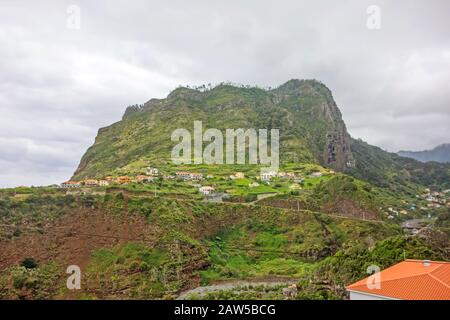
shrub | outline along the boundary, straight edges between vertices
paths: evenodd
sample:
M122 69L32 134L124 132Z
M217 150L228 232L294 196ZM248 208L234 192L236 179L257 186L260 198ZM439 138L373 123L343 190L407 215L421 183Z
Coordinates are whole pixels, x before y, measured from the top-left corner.
M33 269L37 267L38 265L34 258L28 257L24 259L23 259L20 265L28 269Z

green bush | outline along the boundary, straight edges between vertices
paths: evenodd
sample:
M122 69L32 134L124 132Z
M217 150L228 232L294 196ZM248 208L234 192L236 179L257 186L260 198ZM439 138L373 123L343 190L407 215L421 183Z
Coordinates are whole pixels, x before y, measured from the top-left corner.
M37 267L38 265L34 258L28 257L24 259L23 259L21 263L20 264L21 266L26 268L29 269L33 269Z

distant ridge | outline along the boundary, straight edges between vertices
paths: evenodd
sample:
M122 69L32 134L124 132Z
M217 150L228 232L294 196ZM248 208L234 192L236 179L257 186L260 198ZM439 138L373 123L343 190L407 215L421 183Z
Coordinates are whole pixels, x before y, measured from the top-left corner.
M442 144L438 146L431 150L419 151L398 151L398 155L405 157L412 158L419 161L423 162L427 162L432 161L443 163L450 163L450 143Z

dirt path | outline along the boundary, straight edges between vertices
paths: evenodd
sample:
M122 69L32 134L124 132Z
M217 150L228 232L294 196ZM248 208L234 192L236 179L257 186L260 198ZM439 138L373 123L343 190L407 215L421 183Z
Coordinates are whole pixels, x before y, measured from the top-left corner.
M208 293L217 291L226 290L231 290L236 289L240 287L258 286L273 287L281 285L287 286L298 282L298 279L288 279L285 278L281 279L259 280L236 280L223 282L207 286L201 286L196 288L181 292L175 300L186 300L190 295L195 294L200 296Z

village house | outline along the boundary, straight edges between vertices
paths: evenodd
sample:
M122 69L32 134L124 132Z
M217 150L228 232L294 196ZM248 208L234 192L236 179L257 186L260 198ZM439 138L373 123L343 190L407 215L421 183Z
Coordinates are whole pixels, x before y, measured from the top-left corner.
M319 172L314 172L310 174L310 177L313 178L318 178L323 176L323 173Z
M241 179L245 178L245 174L242 172L237 172L233 175L237 178L235 179Z
M110 183L113 182L114 178L112 176L109 176L105 177L104 181L105 180Z
M87 179L84 181L84 185L89 187L93 187L98 186L99 183L98 180L94 179Z
M191 173L190 175L190 179L193 180L202 180L203 178L203 174L199 173Z
M271 179L277 175L275 172L264 172L266 173L262 173L260 176L261 181L262 181L266 182L271 180Z
M208 195L215 191L215 189L213 187L209 186L203 186L199 188L199 190L202 194L207 195Z
M222 202L230 197L229 194L225 193L213 193L205 195L206 200L210 202Z
M350 300L450 300L450 262L446 262L425 260L405 260L375 274L350 285L346 287Z
M116 183L121 184L127 184L131 183L131 178L127 176L121 176L116 179Z
M391 207L390 208L389 206L388 211L398 216L398 214L399 212Z
M300 178L296 178L292 180L296 183L300 183L299 184L303 183L304 179Z
M61 183L61 188L78 188L82 185L79 182L75 181L69 181Z
M245 174L242 172L235 172L234 174L229 176L230 179L233 180L237 179L241 179L245 178Z
M148 167L147 172L148 175L156 176L159 175L159 170L157 168L153 167Z
M104 186L102 187L107 186L109 185L109 183L106 179L104 180L99 180L99 186Z
M176 177L179 179L189 180L191 175L189 172L176 172Z
M149 181L151 177L146 175L140 175L136 176L136 181L139 183L147 182Z
M289 187L289 189L294 190L300 190L301 188L301 186L299 184L295 183L293 185L292 183Z
M65 191L65 195L76 195L85 194L85 192L80 191L83 189L75 188L69 188Z
M202 180L203 178L203 174L199 173L185 172L176 172L176 177L180 179L187 180Z
M191 173L191 179L194 180L202 180L203 178L203 174L201 173L197 173L193 172L195 173Z

